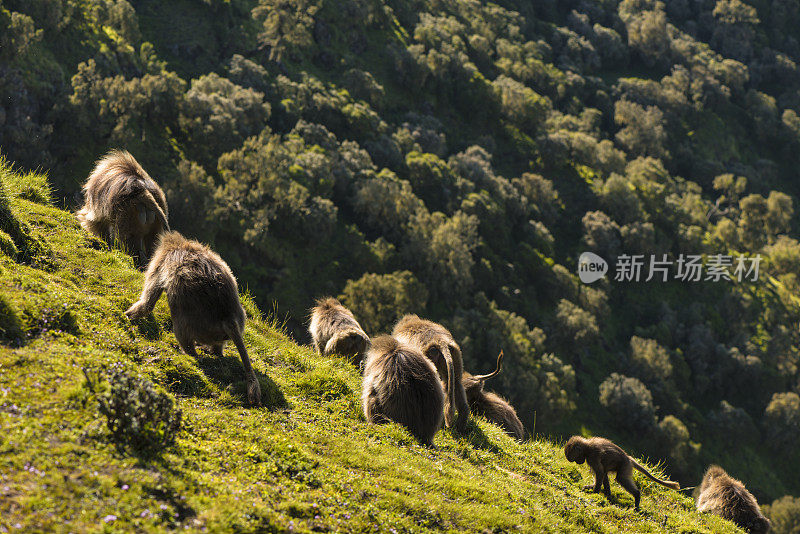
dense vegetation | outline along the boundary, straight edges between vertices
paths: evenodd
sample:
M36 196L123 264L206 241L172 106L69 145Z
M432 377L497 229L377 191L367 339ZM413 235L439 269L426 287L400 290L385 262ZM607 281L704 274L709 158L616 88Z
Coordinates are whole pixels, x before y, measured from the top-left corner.
M548 531L590 533L742 534L730 522L696 512L689 494L669 491L638 476L643 491L641 512L634 511L632 497L615 485L610 499L580 489L592 480L586 467L567 462L560 444L541 438L520 444L481 418L472 419L463 435L439 431L433 448L422 446L399 425L368 425L359 411L360 375L356 367L340 358L322 358L282 333L274 318L264 318L248 295L242 297L249 316L245 338L262 390L263 409L246 407L246 385L238 354L231 346L221 359L203 351L196 359L182 354L170 329L170 315L163 297L148 320L133 326L122 313L137 297L142 278L129 257L83 232L72 213L49 206L47 186L40 175L10 173L6 162L0 162L0 221L3 229L16 228L13 237L4 232L0 266L0 501L0 532L211 532L215 533L408 532L495 532ZM793 502L775 508L782 517L792 518Z
M800 4L795 0L622 0L461 1L451 0L176 0L1 0L0 5L0 148L23 169L48 169L58 203L70 208L95 159L111 147L128 148L168 193L172 227L210 243L226 259L262 310L275 307L295 337L302 340L305 313L317 295L339 295L372 334L387 330L400 314L411 311L445 323L463 343L467 370L487 372L500 349L506 353L506 370L491 386L511 399L530 432L556 436L582 430L615 438L635 452L666 461L668 475L693 486L708 462L720 463L764 501L800 494L800 280L800 246L793 207L800 164ZM623 254L733 256L762 255L758 282L618 282L610 277L588 286L576 277L578 255L590 249L611 262ZM789 515L794 502L788 497L771 507Z

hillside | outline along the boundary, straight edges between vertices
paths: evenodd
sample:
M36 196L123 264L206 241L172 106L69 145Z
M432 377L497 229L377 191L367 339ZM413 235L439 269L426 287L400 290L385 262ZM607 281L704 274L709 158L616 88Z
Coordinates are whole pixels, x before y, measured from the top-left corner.
M800 4L795 0L496 0L0 0L0 152L24 172L40 169L51 178L53 206L72 212L81 202L80 187L97 159L114 148L129 150L166 192L171 227L209 244L228 261L255 308L269 310L289 338L306 343L306 313L316 297L334 295L355 312L370 336L390 330L397 318L412 311L446 325L463 347L466 370L488 373L502 349L506 368L489 386L512 402L527 430L558 443L575 432L603 435L663 466L665 474L685 486L695 486L708 464L719 463L780 515L800 511L800 452L800 254L797 171L800 167ZM586 284L578 276L578 258L588 250L609 263L606 278ZM619 276L624 259L643 259L639 281ZM163 371L194 393L220 385L186 380L176 371ZM759 259L757 277L737 277L734 269ZM703 271L698 279L688 275L687 258ZM22 258L36 257L37 241ZM152 324L140 335L155 336Z
M144 326L133 326L122 313L137 298L142 278L128 257L82 232L72 214L49 205L47 185L42 176L13 174L1 163L0 227L4 228L0 276L0 532L141 532L170 531L227 532L385 532L466 531L739 533L720 519L694 513L691 499L636 478L643 491L643 512L635 513L630 497L614 485L612 502L579 489L590 482L587 470L566 462L559 444L541 438L520 445L482 419L471 423L468 435L458 439L445 430L437 435L435 449L423 448L400 426L368 426L361 417L359 372L345 361L320 358L308 347L295 344L245 296L249 319L245 337L269 406L257 409L244 408L243 375L238 355L228 347L222 362L203 354L196 361L178 351L164 297ZM176 443L159 454L141 455L115 445L97 408L103 370L117 367L142 375L172 393L184 418Z

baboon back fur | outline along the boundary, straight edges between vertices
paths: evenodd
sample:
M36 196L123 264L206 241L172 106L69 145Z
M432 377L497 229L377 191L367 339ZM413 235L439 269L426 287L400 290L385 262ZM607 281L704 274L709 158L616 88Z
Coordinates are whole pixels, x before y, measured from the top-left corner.
M311 320L309 326L309 331L315 347L319 354L327 356L334 354L339 354L345 356L355 363L360 363L369 345L369 338L351 312L336 299L332 297L317 300L316 306L311 310Z
M423 444L432 446L434 435L442 426L444 403L444 392L435 367L419 350L409 345L401 343L389 336L382 336L375 339L367 354L363 380L362 404L365 417L370 423L380 423L386 420L394 421L404 426Z
M505 399L494 393L483 389L484 382L477 379L467 372L462 375L462 381L470 408L471 412L482 416L501 427L506 433L520 441L524 440L524 427L515 410Z
M422 319L413 314L404 316L394 327L392 335L399 341L416 347L434 364L444 385L446 393L445 424L449 427L454 424L459 431L465 431L470 412L465 391L460 379L463 374L463 362L460 348L449 331L441 325L431 321ZM453 424L457 408L458 417Z
M161 234L159 244L146 270L144 287L140 299L125 313L130 319L137 319L151 312L162 292L166 293L173 324L173 330L180 346L187 354L196 355L195 344L211 346L215 353L221 357L225 340L233 340L240 354L248 382L248 394L251 404L260 404L260 390L242 338L246 315L239 298L237 282L227 264L215 253L206 246L196 241L187 240L177 232Z
M117 243L128 253L133 255L138 265L144 265L154 250L159 234L169 230L168 219L168 209L165 195L159 186L145 171L132 155L125 151L112 151L99 161L83 187L84 195L84 204L77 216L83 228L112 244Z
M762 513L756 499L746 488L742 482L731 477L719 466L712 465L707 470L703 478L697 504L697 509L702 512L709 512L731 521L752 534L765 534L771 529L771 523Z

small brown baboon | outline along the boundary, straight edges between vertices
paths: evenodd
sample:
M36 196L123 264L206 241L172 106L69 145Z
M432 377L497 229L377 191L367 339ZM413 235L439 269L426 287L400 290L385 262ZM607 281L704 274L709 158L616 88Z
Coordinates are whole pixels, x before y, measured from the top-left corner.
M332 297L317 300L315 307L311 311L311 318L308 331L319 354L327 356L334 354L339 354L347 357L356 364L361 363L370 341L351 311L345 307L336 299Z
M639 509L640 492L632 477L633 468L637 469L650 479L666 487L677 490L681 488L677 482L659 480L632 458L621 448L608 439L597 437L586 439L580 436L572 436L565 445L565 455L568 460L580 464L585 461L593 471L595 476L595 484L586 488L599 492L602 488L605 495L610 496L609 472L616 472L616 481L635 498L635 509Z
M435 433L441 428L445 401L444 391L433 364L415 347L402 343L390 336L380 336L374 340L367 354L363 380L362 404L365 417L369 422L380 423L386 420L394 421L404 426L423 444L432 446Z
M401 342L417 347L435 366L444 385L447 398L445 413L445 424L449 427L454 426L461 432L465 431L470 412L465 391L462 382L454 377L461 377L463 373L463 364L461 350L449 331L441 325L418 317L412 314L404 316L394 327L392 335ZM456 408L458 412L458 417L454 423Z
M246 315L239 298L237 282L227 264L215 253L206 246L196 241L187 240L177 232L169 232L161 235L158 246L147 268L144 285L140 298L124 313L131 320L143 317L152 311L162 292L166 292L176 338L183 351L196 357L195 344L210 346L216 356L222 357L225 340L232 340L238 349L246 375L248 398L251 405L260 405L260 387L243 341L243 337Z
M756 498L745 488L743 483L731 477L719 466L712 465L707 470L703 478L697 503L697 509L702 512L709 512L731 521L751 534L766 534L771 528L771 522L762 514Z
M502 365L503 353L502 350L498 356L496 370L486 375L472 375L466 372L462 376L462 382L471 411L482 416L501 427L506 433L520 441L524 440L524 428L516 413L515 409L504 399L492 392L484 391L484 385L486 380L499 374Z
M84 229L106 240L110 244L116 242L137 261L137 265L144 265L154 250L159 234L169 230L167 205L165 195L158 185L145 171L132 155L125 151L112 151L99 160L84 186L84 206L76 215Z

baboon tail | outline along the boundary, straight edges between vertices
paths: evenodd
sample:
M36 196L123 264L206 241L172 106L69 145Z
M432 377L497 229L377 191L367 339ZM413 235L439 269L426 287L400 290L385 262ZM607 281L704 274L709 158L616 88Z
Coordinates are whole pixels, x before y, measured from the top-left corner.
M484 381L488 379L496 376L500 373L502 365L503 355L503 350L501 349L497 359L497 363L495 371L491 373L483 375L475 375L472 377L476 380Z
M261 404L261 395L260 386L254 371L242 337L242 331L237 323L232 321L224 323L223 327L226 333L234 343L240 355L246 376L248 399L251 405L258 406Z
M241 331L238 326L238 325L232 322L226 322L223 326L224 330L227 335L233 342L239 353L246 371L249 375L252 371L252 367L247 350L244 343Z
M647 477L657 483L671 489L677 490L681 489L679 483L671 481L667 481L659 479L654 476L649 472L641 465L637 462L631 457L629 457L633 467L642 473Z
M451 424L455 418L455 403L456 385L454 373L454 367L451 353L449 347L446 347L443 353L447 368L447 388L446 388L448 399L448 417Z
M165 231L170 231L168 220L166 215L150 191L146 190L145 189L142 199L147 209L152 210L161 223Z

